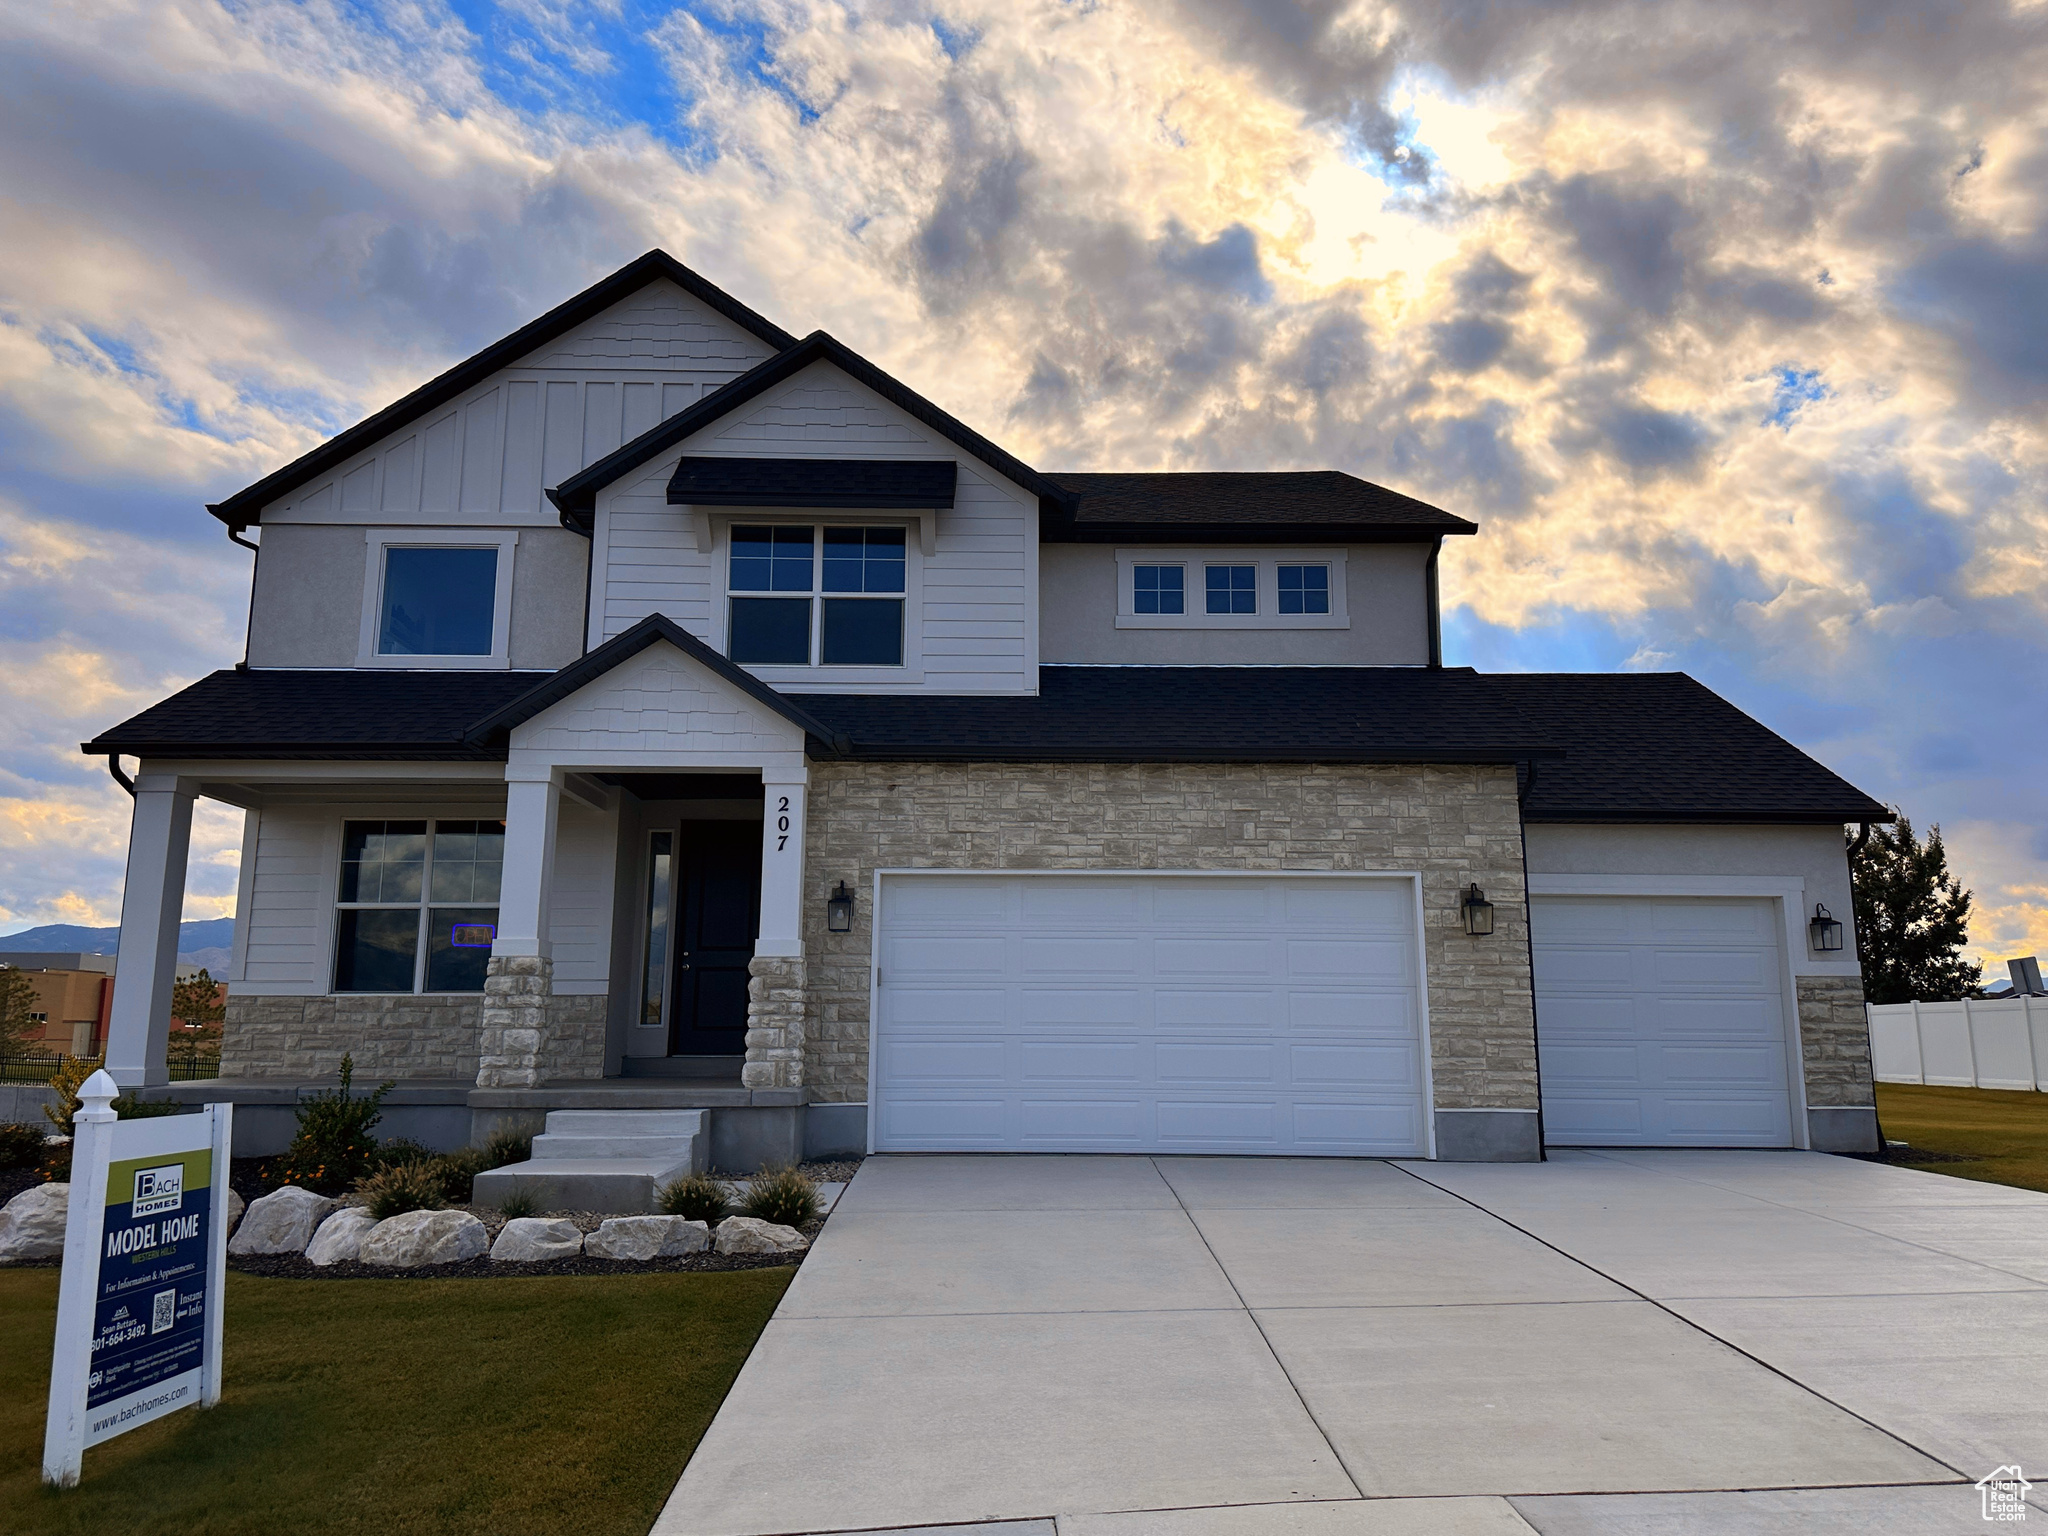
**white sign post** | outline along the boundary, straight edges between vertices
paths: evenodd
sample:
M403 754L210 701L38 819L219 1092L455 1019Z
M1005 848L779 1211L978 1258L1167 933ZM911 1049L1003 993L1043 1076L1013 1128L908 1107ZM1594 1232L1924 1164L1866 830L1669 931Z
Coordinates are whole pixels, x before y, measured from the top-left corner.
M200 1114L120 1121L110 1105L120 1088L101 1070L84 1083L74 1121L73 1158L43 1466L45 1483L76 1486L85 1449L182 1407L215 1405L220 1391L231 1104L211 1104Z

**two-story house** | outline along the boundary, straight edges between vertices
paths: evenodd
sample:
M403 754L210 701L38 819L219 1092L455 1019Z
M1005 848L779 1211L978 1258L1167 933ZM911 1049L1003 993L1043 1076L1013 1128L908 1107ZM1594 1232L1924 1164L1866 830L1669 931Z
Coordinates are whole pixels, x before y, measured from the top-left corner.
M199 794L247 808L221 1081L187 1091L241 1101L249 1137L278 1136L292 1098L351 1054L362 1077L398 1079L390 1124L445 1143L551 1108L590 1104L712 1108L727 1162L808 1149L1162 1151L1534 1159L1547 1144L1874 1147L1876 1131L1842 828L1886 809L1685 675L1485 675L1441 663L1438 553L1473 523L1344 473L1054 473L1030 467L821 332L798 340L656 251L210 511L256 553L246 659L103 733L85 751L139 759L109 1066L123 1084L160 1084L191 809Z

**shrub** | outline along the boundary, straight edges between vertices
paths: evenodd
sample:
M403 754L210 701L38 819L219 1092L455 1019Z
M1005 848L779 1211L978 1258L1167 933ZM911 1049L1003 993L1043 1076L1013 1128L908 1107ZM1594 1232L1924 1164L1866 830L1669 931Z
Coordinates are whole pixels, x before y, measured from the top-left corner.
M363 1196L367 1208L379 1221L416 1210L442 1209L448 1203L431 1163L391 1165L361 1180L356 1186L356 1192Z
M378 1150L379 1161L385 1166L409 1165L428 1161L437 1155L432 1149L415 1140L408 1138L393 1138L382 1143Z
M44 1106L43 1113L62 1135L74 1135L73 1117L83 1105L78 1093L84 1082L103 1065L103 1058L72 1057L65 1061L49 1081L49 1086L57 1096L57 1104Z
M502 1129L488 1137L482 1147L486 1168L496 1168L530 1160L533 1137L529 1134Z
M743 1214L765 1221L797 1228L819 1216L819 1198L816 1183L791 1165L771 1165L763 1169L750 1180L740 1203Z
M516 1189L497 1206L498 1211L509 1220L530 1217L534 1215L537 1209L537 1200L528 1190Z
M468 1148L434 1157L420 1166L437 1180L445 1198L452 1203L465 1204L471 1201L475 1176L486 1169L485 1154L476 1149Z
M174 1101L142 1100L132 1091L113 1099L111 1105L120 1120L155 1118L183 1113L186 1106Z
M46 1146L46 1133L35 1125L8 1123L0 1125L0 1169L12 1169L39 1166L44 1159Z
M357 1096L352 1091L353 1057L343 1055L339 1088L314 1094L295 1111L300 1132L271 1171L273 1184L295 1184L329 1196L342 1194L376 1169L380 1152L370 1131L381 1118L381 1102L396 1085L388 1080L370 1094Z
M691 1173L658 1190L657 1203L662 1213L715 1224L728 1214L729 1205L726 1188L723 1183L707 1174Z

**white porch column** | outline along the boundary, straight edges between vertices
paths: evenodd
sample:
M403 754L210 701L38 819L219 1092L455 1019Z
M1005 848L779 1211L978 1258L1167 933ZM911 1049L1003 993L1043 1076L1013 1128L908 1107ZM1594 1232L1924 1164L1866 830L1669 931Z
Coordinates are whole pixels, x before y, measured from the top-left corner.
M109 1025L106 1068L122 1089L167 1083L166 1048L195 794L188 782L169 775L139 774L136 781L118 947L119 955Z
M802 918L806 777L778 780L764 772L763 856L758 937L755 956L799 958L803 955Z
M748 1088L800 1088L803 1084L807 976L802 942L807 770L799 766L792 769L764 769L763 843L759 933L749 971L748 1027L742 1081Z
M544 777L508 779L505 846L497 931L487 968L481 1017L478 1087L536 1087L541 1079L541 1059L553 986L549 939L550 904L562 776L560 770L547 770Z

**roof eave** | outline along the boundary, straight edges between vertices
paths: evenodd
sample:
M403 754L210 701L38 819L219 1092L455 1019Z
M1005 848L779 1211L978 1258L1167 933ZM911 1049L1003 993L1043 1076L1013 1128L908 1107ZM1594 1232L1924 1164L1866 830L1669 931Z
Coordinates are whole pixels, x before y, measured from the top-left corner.
M1459 526L1427 525L1348 524L1168 523L1050 523L1042 519L1040 541L1080 543L1296 543L1300 544L1421 543L1442 537L1477 534L1478 526L1460 521Z

